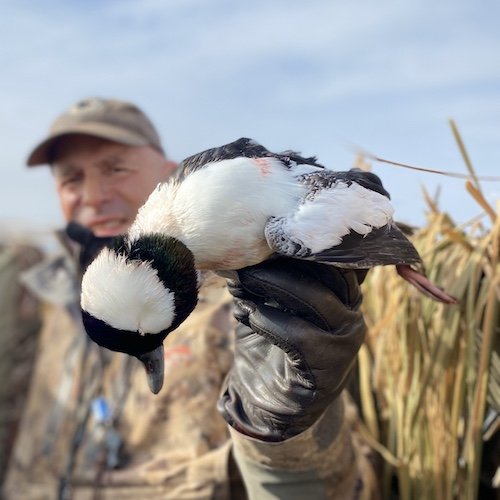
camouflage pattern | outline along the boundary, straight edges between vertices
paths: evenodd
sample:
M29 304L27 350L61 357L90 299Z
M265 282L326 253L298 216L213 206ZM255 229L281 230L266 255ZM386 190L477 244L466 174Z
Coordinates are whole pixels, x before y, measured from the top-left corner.
M20 417L22 413L36 350L37 342L37 335L40 325L39 303L19 281L20 273L25 269L41 259L41 252L35 247L30 245L9 243L0 247L0 381L0 449L0 484L1 484Z
M165 384L157 396L149 392L143 367L137 359L102 349L88 340L79 320L76 270L71 259L65 256L50 259L30 270L24 277L25 283L47 302L41 336L28 399L3 489L5 500L84 499L238 499L247 497L232 457L233 439L237 444L239 463L244 465L247 460L262 465L253 470L243 466L247 486L251 492L261 484L269 466L276 466L275 479L285 481L291 470L295 475L300 464L278 463L268 444L263 444L258 455L243 445L252 441L235 434L232 440L225 422L215 408L224 379L232 364L232 341L233 321L230 311L230 298L222 279L211 274L205 276L197 309L165 342ZM355 464L364 460L344 423L333 443L323 444L318 467L331 450L335 467L334 475L343 485L340 496L329 486L327 499L350 498L345 492L352 488L352 498L359 498L359 468ZM315 455L323 438L317 429L312 429L303 435L282 445L289 456ZM312 480L322 486L325 478L322 467ZM328 421L324 429L337 425L325 416Z
M100 498L213 498L216 492L222 491L221 499L228 496L227 462L230 450L226 424L216 411L215 404L224 377L233 361L227 335L230 328L229 299L222 280L210 277L202 290L198 309L165 343L166 371L165 385L157 397L149 393L143 367L138 361L125 355L104 350L88 340L79 322L74 283L77 271L69 258L55 257L30 270L24 278L34 292L50 303L46 308L38 353L26 409L6 480L4 494L7 499L93 498L97 490ZM107 412L94 410L99 400L109 407Z

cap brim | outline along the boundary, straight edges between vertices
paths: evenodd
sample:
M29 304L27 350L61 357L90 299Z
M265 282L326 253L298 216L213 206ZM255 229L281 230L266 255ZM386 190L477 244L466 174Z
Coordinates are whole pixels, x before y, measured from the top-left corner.
M52 152L54 144L62 137L75 134L80 134L92 136L132 146L144 146L149 144L147 140L142 136L138 134L134 134L121 128L100 123L94 123L88 122L74 126L59 133L52 134L33 149L27 159L27 167L49 164L52 160Z

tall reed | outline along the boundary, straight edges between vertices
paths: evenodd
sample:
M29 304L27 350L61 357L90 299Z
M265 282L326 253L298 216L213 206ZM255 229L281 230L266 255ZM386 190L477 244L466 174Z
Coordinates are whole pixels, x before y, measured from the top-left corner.
M429 208L426 224L411 237L423 259L428 277L458 299L458 305L448 306L436 303L418 293L397 275L392 267L379 267L371 270L364 286L364 311L369 330L367 341L360 353L360 373L361 399L365 433L383 457L383 482L384 498L390 498L391 478L397 477L399 497L404 500L437 499L476 499L478 494L482 447L488 431L484 425L488 408L495 408L497 417L489 427L499 426L498 413L500 406L499 388L500 278L500 202L494 208L486 201L456 126L452 123L452 128L471 175L464 189L476 200L488 219L477 218L461 228L426 195Z

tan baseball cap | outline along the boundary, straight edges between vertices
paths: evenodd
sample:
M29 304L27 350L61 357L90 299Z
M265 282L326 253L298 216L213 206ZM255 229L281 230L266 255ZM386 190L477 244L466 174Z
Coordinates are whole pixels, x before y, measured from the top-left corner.
M32 151L27 160L27 165L32 166L48 164L52 161L53 148L57 140L66 135L75 134L85 134L132 146L142 146L149 145L164 153L160 138L154 126L147 116L134 104L120 100L97 98L88 98L73 105L64 113L57 118L50 129L48 137L38 144Z

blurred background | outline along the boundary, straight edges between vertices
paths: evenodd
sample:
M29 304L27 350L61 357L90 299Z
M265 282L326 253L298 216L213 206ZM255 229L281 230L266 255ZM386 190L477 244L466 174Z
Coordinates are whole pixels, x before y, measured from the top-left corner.
M493 1L413 1L265 0L238 3L233 0L89 0L85 2L54 0L38 2L0 0L1 136L0 226L4 234L12 229L39 232L62 224L48 168L27 169L24 164L30 148L45 135L52 120L75 101L88 96L116 97L134 101L150 115L160 131L169 157L178 161L201 150L248 135L272 150L294 149L306 155L317 155L321 163L337 171L351 168L356 157L348 145L355 144L383 158L453 172L467 172L447 120L455 119L479 175L500 175L500 3ZM391 193L398 220L419 226L426 219L422 185L433 195L440 186L440 206L460 224L480 213L477 203L464 194L463 180L406 170L374 162L373 167ZM484 197L493 205L500 197L500 182L483 183Z

